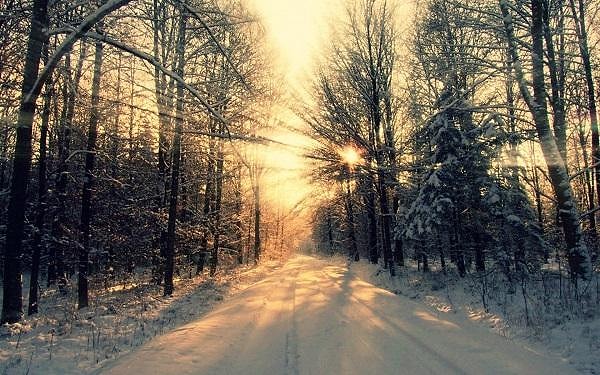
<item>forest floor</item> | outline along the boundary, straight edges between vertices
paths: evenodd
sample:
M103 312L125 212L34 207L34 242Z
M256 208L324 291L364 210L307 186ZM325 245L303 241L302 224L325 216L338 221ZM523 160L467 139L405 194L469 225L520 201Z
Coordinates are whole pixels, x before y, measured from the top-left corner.
M74 288L66 295L61 295L55 288L42 291L40 313L32 317L27 317L22 323L0 326L0 374L80 374L91 373L106 363L134 350L153 338L200 318L225 299L245 289L281 267L280 262L265 262L256 267L246 266L220 273L214 278L209 278L206 274L188 278L176 278L175 283L175 294L167 298L162 296L162 288L150 282L150 275L146 272L135 273L129 280L111 284L110 288L95 290L90 297L90 308L75 310L76 292ZM25 284L24 292L28 290Z
M459 314L445 313L404 293L394 293L376 286L358 276L361 272L370 274L369 266L350 266L341 258L321 259L300 255L259 282L238 293L198 320L155 338L135 351L107 364L96 372L110 374L326 374L570 374L577 371L558 357L494 333L487 327Z

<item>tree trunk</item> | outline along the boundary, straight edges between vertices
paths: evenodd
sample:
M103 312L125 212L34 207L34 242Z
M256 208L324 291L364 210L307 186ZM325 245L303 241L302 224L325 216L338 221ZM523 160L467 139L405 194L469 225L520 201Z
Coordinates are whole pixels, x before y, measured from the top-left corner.
M134 114L135 108L134 104L135 86L135 71L132 59L130 70L130 86L129 107L130 111L129 115L128 138L128 163L130 166L133 165L134 155L135 150L134 141ZM130 169L129 176L129 181L133 184L134 173Z
M544 216L542 199L540 182L539 178L539 174L537 170L537 166L534 165L533 170L533 183L535 191L534 194L536 205L536 210L540 227L543 232L544 226L545 221Z
M166 205L167 197L167 193L168 147L167 131L171 126L172 99L169 103L168 95L173 95L172 85L173 83L172 79L168 84L166 75L155 64L154 71L154 75L155 95L159 120L158 139L158 169L159 179L157 204L160 210ZM171 40L165 40L160 38L160 31L165 29L165 24L160 22L166 20L165 4L158 0L153 0L153 55L154 59L165 66L167 66L167 57L164 51L172 47Z
M390 183L393 188L392 203L392 211L390 214L390 242L393 238L394 243L391 262L400 266L404 266L404 260L403 245L401 237L394 234L396 230L400 199L399 190L397 160L397 156L394 133L394 110L392 100L391 90L389 86L391 82L385 82L385 94L383 95L384 109L384 141L387 152L386 154L389 162L388 176Z
M381 156L377 158L378 171L379 197L380 209L382 218L381 220L382 242L384 261L384 268L389 268L390 276L395 276L395 263L393 257L391 245L391 218L389 210L389 203L386 182L386 173L383 165L382 158Z
M7 121L2 121L1 126L2 124L2 134L0 142L0 190L4 190L6 186L6 178L7 180L6 172L7 166L8 144L9 136L11 127ZM2 112L6 113L6 109ZM1 116L6 118L6 115Z
M478 233L474 235L475 257L475 261L476 271L479 272L484 272L485 270L485 260L484 247L485 245L480 241Z
M445 275L446 273L446 263L444 251L439 239L439 234L437 244L440 260L442 271Z
M579 8L579 15L577 12L574 0L569 0L571 9L576 26L576 31L579 43L579 47L582 61L584 68L587 92L587 99L588 109L592 134L592 166L594 164L597 201L600 205L600 140L597 109L596 104L595 91L590 54L588 43L588 37L585 19L585 2L582 0L578 0ZM596 214L590 214L593 216Z
M354 213L354 207L353 200L350 183L350 179L347 177L346 186L346 214L350 245L349 248L349 259L354 259L354 261L360 261L360 255L358 250L355 230Z
M189 182L187 178L187 158L186 145L183 141L180 147L180 195L179 199L180 211L180 220L183 222L187 222L189 219L188 211L189 213L189 202L188 189L187 185Z
M587 216L589 223L589 230L592 238L597 239L596 222L596 218L593 212L595 205L595 194L594 192L591 168L589 164L589 156L587 150L586 136L583 123L579 120L578 129L578 137L580 146L582 151L583 167L584 172L583 174L584 180L582 184L584 186L585 194L587 197L588 205L587 207L590 212Z
M373 190L373 182L369 172L368 171L365 180L365 187L367 190L365 194L365 202L367 214L367 233L368 241L369 259L372 264L377 264L379 259L379 255L377 243L377 223L375 207L375 193Z
M328 209L327 214L327 236L329 247L329 254L332 255L334 254L335 247L333 233L333 226L331 213L330 209Z
M34 237L32 246L33 250L32 254L28 310L28 315L36 314L39 310L38 301L39 274L42 242L42 235L44 228L44 222L46 213L47 181L47 140L52 98L54 91L52 78L49 78L45 89L43 110L41 116L42 120L40 130L39 152L38 163L38 194L37 199ZM47 56L48 50L47 43L43 53Z
M210 275L213 276L216 274L218 263L218 257L220 242L220 237L221 209L222 196L223 174L224 155L222 150L223 144L219 142L217 155L216 172L215 201L215 209L214 216L215 214L214 227L214 238L213 247L211 253ZM221 132L224 129L220 129Z
M430 271L428 260L428 257L425 251L424 250L421 254L422 266L423 264L422 271L425 273L431 272Z
M254 197L254 246L253 250L254 254L254 261L256 265L260 259L261 253L261 239L260 232L261 220L260 197L260 185L258 181L258 176L256 176L255 184L253 189Z
M501 0L499 4L502 12L509 51L512 58L521 92L533 116L538 137L547 166L551 184L557 201L567 248L567 255L573 282L579 277L588 279L591 272L591 264L588 252L581 235L579 220L579 214L573 200L571 188L566 168L549 125L547 109L544 69L543 28L543 0L532 0L531 6L532 18L531 32L533 48L531 52L532 58L532 73L533 97L531 95L519 61L513 27L507 3Z
M235 212L236 218L234 222L236 228L235 233L237 244L237 259L238 265L242 265L244 260L244 250L243 239L244 233L243 229L242 212L243 208L242 201L242 181L241 166L237 170L236 180L235 197Z
M208 158L206 172L206 178L202 222L204 227L202 231L202 237L200 241L199 248L200 257L204 259L208 251L208 237L212 224L211 204L214 198L213 189L215 169L214 166L214 161L215 157L214 150L215 141L211 137L209 140L209 151L207 156ZM210 120L210 131L214 133L214 122ZM197 275L203 271L198 268L197 269Z
M553 36L558 32L564 33L564 17L561 13L557 31L551 29L550 10L547 2L542 1L543 5L543 34L546 45L549 73L551 92L551 104L553 111L553 128L557 146L566 167L567 155L567 130L565 106L564 95L565 95L564 88L565 75L564 62L564 43L559 44L558 58L558 62L554 45ZM562 9L562 4L557 5Z
M122 104L121 90L122 54L118 50L117 57L118 55L117 64L117 75L115 84L116 86L114 114L114 119L110 133L107 137L110 141L110 145L109 150L111 170L110 171L110 177L115 180L119 180L118 171L118 164L119 152L121 148L120 129L120 119ZM110 192L112 197L115 193L114 184L111 184L111 188Z
M66 228L68 215L67 212L67 193L69 169L69 160L76 98L83 70L83 62L85 58L88 45L84 44L81 49L74 76L71 75L71 58L70 53L67 53L65 59L65 72L67 83L64 83L63 92L65 103L61 114L58 157L57 178L55 185L55 193L58 199L58 205L54 212L54 218L52 224L52 237L50 262L52 262L55 268L53 272L58 282L59 288L63 294L67 285L66 256L64 241L67 234ZM56 280L50 278L49 272L49 284Z
M43 47L48 41L45 31L48 27L47 0L34 0L32 9L31 24L28 41L21 93L21 98L17 124L16 137L6 225L6 234L4 254L3 293L2 315L0 319L0 324L19 322L22 317L22 296L21 271L22 243L24 235L24 225L27 190L29 185L32 153L31 147L32 127L35 111L35 105L37 97L28 95L34 86L37 78Z
M173 147L171 171L171 182L167 236L164 284L164 295L168 296L172 295L174 289L173 284L173 278L175 255L175 245L177 212L179 185L179 175L181 144L181 138L183 123L184 96L183 85L178 82L176 92L176 105L175 128L173 139ZM185 57L184 55L186 26L187 20L187 13L182 10L182 14L179 23L179 33L176 50L177 54L177 67L176 72L178 76L183 78L184 72Z
M404 266L405 264L403 245L402 239L400 235L394 235L394 260L396 264L400 266ZM396 180L396 183L393 200L393 214L396 218L398 217L398 213L400 206L400 198L399 194L397 190L399 187ZM393 228L395 231L398 224L397 218L395 221L394 219Z
M88 306L88 288L89 266L90 232L90 225L92 214L91 199L92 201L92 190L94 183L94 169L96 152L97 129L99 117L99 97L101 73L103 58L103 46L101 42L96 42L91 97L91 104L86 155L85 160L85 168L82 194L81 225L82 245L79 250L78 275L78 308L80 309Z
M466 277L466 268L463 250L461 247L461 234L460 230L461 226L460 219L457 212L454 207L453 214L453 236L454 236L452 245L454 257L459 274L460 277Z

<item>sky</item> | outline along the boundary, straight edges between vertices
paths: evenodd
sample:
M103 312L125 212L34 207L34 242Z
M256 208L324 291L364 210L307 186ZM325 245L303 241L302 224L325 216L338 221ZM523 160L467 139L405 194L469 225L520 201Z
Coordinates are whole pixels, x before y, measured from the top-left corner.
M291 97L309 80L320 50L327 42L329 25L339 0L247 0L249 7L261 20L265 28L269 44L275 57L275 69L283 73L284 79L282 87L284 96ZM270 202L288 208L292 207L313 192L306 176L308 165L301 155L303 147L307 147L308 139L287 130L277 130L263 135L296 147L271 146L262 148L263 156L269 172L263 182L267 198ZM302 121L294 115L291 110L282 105L274 113L272 123L282 123L286 127L299 128L303 127Z
M337 0L248 0L250 5L261 19L266 29L267 36L279 59L280 68L284 68L285 74L289 83L296 83L308 74L322 45L327 42L328 36L329 23L341 1Z

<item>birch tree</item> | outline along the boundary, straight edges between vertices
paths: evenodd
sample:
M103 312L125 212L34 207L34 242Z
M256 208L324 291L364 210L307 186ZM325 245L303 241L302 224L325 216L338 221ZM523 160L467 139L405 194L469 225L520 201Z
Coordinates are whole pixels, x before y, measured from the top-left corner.
M579 215L574 199L566 166L566 162L561 155L560 151L550 127L547 106L547 95L544 68L544 24L543 20L544 4L542 0L531 0L531 30L532 46L530 51L532 64L532 81L530 85L526 79L517 46L518 40L515 35L512 18L508 2L504 0L500 0L499 4L502 15L508 48L521 94L525 101L534 120L537 134L547 167L550 180L558 206L561 223L567 247L567 255L572 276L575 283L579 277L585 279L590 278L591 266L588 250L582 238L579 220Z

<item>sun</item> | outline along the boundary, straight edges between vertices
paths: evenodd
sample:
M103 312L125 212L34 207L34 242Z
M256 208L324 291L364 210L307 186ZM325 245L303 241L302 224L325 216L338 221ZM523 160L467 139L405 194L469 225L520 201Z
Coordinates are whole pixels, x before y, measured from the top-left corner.
M358 150L355 147L351 146L346 146L338 152L341 157L343 162L349 166L350 167L352 167L362 162L362 157Z

